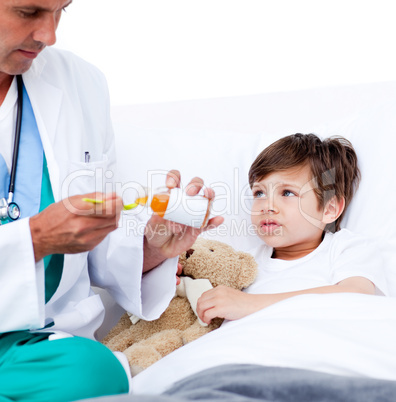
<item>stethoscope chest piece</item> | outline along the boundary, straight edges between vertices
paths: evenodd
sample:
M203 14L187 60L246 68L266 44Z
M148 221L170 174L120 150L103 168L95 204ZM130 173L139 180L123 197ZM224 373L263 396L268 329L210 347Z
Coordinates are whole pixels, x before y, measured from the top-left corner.
M9 219L13 221L17 220L20 216L20 209L18 205L14 202L10 202L9 204L5 198L1 198L0 201L0 222L4 221Z

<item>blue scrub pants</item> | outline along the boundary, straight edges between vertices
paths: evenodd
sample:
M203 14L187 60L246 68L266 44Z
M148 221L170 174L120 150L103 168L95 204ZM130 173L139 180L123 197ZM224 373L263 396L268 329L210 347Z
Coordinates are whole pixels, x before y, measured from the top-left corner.
M48 341L49 334L35 334L25 331L0 334L0 402L21 401L54 402L63 401L72 401L100 396L127 393L129 388L128 378L121 364L111 351L99 342L79 337L74 337Z

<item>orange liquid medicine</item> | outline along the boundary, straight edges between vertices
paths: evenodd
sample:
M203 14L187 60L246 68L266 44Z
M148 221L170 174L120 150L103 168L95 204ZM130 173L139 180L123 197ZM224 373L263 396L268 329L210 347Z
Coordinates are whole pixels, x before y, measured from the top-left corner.
M155 190L151 198L149 195L135 199L135 203L142 205L149 204L152 211L159 216L163 218L171 221L198 228L204 228L207 224L210 216L210 212L212 201L202 195L190 196L186 195L180 188L173 188L175 189Z

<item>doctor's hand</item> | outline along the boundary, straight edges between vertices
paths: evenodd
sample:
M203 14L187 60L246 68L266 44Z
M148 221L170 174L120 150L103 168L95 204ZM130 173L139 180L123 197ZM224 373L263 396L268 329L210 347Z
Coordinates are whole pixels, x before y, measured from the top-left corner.
M143 273L155 267L168 258L176 257L186 250L190 248L200 234L204 231L215 228L223 222L223 218L218 216L210 219L206 228L196 228L165 220L154 213L146 225L144 240L144 254ZM192 196L198 194L204 184L202 179L195 177L188 185L186 191L188 195ZM169 188L180 187L180 173L176 170L172 170L167 174L166 185ZM213 199L215 194L213 190L209 188L204 188L204 195L209 199Z
M52 204L38 214L30 218L30 227L35 259L36 262L40 260L45 256L51 254L62 254L66 253L71 254L83 252L91 250L97 245L111 232L116 229L123 206L122 199L115 194L106 195L101 193L90 193L92 194L79 195L68 198L56 203ZM105 202L101 204L94 204L83 201L83 198L103 199Z

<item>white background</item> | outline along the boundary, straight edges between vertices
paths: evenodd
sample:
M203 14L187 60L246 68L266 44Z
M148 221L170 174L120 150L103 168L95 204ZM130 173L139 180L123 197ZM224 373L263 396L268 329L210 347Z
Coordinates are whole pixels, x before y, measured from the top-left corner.
M331 0L148 0L75 0L63 15L58 31L58 47L71 50L99 67L107 76L113 105L132 104L233 96L346 84L396 80L396 29L394 0Z

